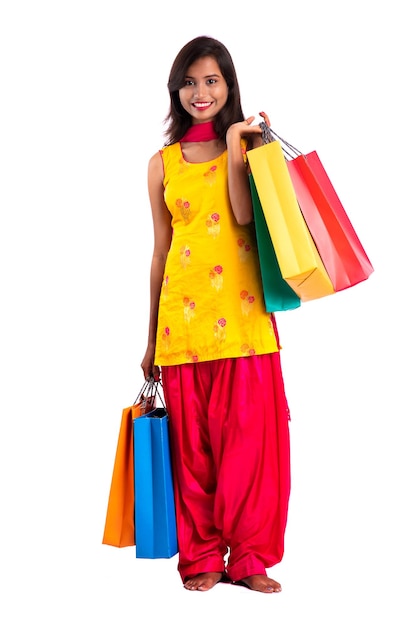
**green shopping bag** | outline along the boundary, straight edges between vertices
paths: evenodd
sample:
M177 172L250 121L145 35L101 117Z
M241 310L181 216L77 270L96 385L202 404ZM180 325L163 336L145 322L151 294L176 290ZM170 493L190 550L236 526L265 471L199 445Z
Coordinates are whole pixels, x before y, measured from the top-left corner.
M249 175L250 183L258 251L260 263L264 296L266 308L267 312L275 312L295 309L301 306L301 301L299 297L283 278L268 229L258 194L252 174Z

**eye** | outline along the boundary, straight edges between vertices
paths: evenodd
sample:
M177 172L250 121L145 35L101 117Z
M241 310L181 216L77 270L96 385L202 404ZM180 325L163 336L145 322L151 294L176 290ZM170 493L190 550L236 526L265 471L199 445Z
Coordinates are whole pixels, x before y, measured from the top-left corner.
M216 84L217 80L213 78L209 78L207 82L211 85Z
M190 79L186 79L184 82L184 86L190 86L194 85L194 81Z

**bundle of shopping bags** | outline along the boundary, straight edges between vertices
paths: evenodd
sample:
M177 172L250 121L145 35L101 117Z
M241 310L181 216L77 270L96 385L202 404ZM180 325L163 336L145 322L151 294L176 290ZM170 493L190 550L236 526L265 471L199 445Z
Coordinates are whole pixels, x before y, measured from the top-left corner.
M102 543L119 548L136 545L136 557L153 559L160 558L169 558L178 553L174 496L168 423L169 417L165 406L161 382L151 378L145 382L132 406L123 409L115 456Z
M304 154L278 135L262 121L263 145L248 151L247 155L251 171L250 181L257 241L266 307L269 312L289 310L297 308L304 302L331 295L355 285L367 279L374 269L316 151Z

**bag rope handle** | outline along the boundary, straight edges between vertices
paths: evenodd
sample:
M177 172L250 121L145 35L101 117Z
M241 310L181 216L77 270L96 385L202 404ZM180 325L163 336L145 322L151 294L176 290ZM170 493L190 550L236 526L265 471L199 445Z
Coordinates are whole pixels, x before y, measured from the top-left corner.
M147 403L151 399L153 405L156 397L158 396L162 406L165 410L165 404L161 394L160 393L159 388L163 389L161 381L157 381L151 376L146 379L135 400L133 406L141 402Z
M291 159L302 155L302 152L293 146L288 142L272 130L265 122L261 122L259 125L262 131L262 138L263 144L270 143L274 141L279 140L280 143L285 156Z

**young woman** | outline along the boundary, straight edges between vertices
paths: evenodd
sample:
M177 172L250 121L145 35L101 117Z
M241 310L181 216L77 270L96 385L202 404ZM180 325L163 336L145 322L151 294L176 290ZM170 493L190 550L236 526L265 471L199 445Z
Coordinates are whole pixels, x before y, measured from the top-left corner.
M185 44L174 60L168 82L170 101L165 146L150 158L148 180L154 228L154 249L151 266L149 341L141 366L145 377L161 378L170 422L179 552L178 570L186 589L206 591L220 581L230 581L268 594L282 590L278 582L267 576L266 570L282 560L290 489L289 414L283 383L275 318L265 310L253 219L246 151L261 144L261 130L252 117L243 117L239 87L232 58L222 42L202 35ZM268 116L260 114L269 125Z

